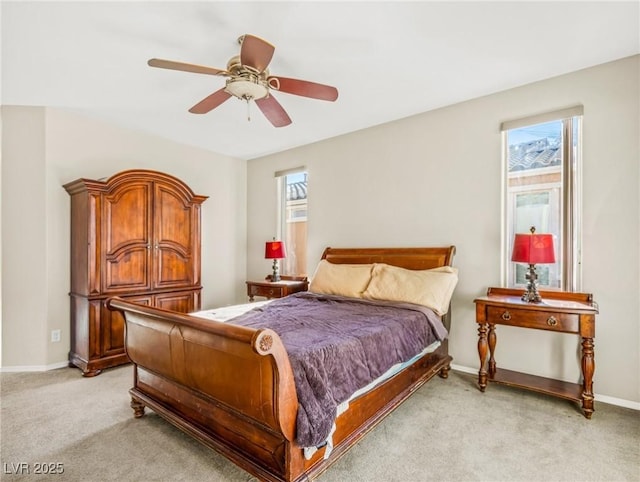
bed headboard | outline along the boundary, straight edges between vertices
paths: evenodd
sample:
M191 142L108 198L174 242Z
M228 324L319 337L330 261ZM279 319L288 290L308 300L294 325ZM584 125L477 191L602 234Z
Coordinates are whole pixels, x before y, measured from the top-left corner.
M430 269L445 266L451 266L455 252L455 245L445 247L394 248L335 248L327 247L321 257L332 263L339 264L356 264L383 263L408 269L419 270ZM449 332L451 325L451 308L441 319Z
M451 266L455 252L455 245L446 247L393 248L335 248L327 247L321 257L332 263L339 264L354 264L383 263L408 269L419 270L429 269L444 266Z

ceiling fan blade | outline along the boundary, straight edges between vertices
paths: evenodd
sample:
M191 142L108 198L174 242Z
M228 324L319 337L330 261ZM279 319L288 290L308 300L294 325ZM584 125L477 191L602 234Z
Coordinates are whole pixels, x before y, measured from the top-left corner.
M275 48L274 46L262 39L249 34L245 34L242 41L240 56L241 63L245 66L251 67L259 72L263 72L269 64L273 56Z
M292 123L291 119L283 108L271 94L266 97L255 100L255 102L268 120L271 122L274 127L282 127Z
M174 70L213 75L229 75L229 72L211 67L181 62L153 58L148 61L148 66Z
M232 96L222 88L207 97L189 109L189 112L196 114L203 114L209 112L220 105Z
M335 87L297 79L274 76L270 76L268 82L270 87L281 92L327 101L335 101L338 97L338 91Z

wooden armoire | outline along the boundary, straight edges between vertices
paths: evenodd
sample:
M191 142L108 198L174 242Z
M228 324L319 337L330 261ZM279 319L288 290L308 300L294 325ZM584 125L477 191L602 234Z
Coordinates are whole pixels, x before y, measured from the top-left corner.
M71 198L71 286L70 290L71 320L69 362L82 370L84 376L96 376L103 369L128 362L124 347L124 320L119 313L110 311L106 305L107 298L117 296L139 303L185 313L200 309L201 295L201 204L208 198L196 194L179 179L164 173L148 170L129 170L118 173L106 180L79 179L64 185Z

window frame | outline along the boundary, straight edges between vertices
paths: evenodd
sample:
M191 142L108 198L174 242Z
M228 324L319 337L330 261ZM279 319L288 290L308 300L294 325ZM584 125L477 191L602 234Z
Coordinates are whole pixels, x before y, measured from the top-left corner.
M562 122L562 150L561 184L560 230L562 242L557 248L560 260L561 277L559 288L546 287L543 289L557 289L565 291L580 291L582 283L582 265L581 260L582 238L582 142L583 106L577 106L505 122L500 125L501 136L502 156L501 172L502 176L501 211L501 286L517 286L508 278L512 263L510 258L513 241L510 228L513 222L514 214L509 205L512 201L509 189L509 173L508 169L509 157L508 132L515 129L556 121ZM541 185L535 188L543 190Z
M286 177L291 175L304 173L308 179L308 171L305 165L293 168L274 172L274 176L276 179L277 201L276 232L280 240L285 241L285 248L287 252L287 257L292 247L288 244L287 227L287 188ZM306 275L306 273L289 273L285 263L281 264L281 274L297 276L302 275ZM304 219L293 219L289 221L293 223L302 222L307 222L308 208L307 209L307 215L304 216ZM307 264L305 259L304 265Z

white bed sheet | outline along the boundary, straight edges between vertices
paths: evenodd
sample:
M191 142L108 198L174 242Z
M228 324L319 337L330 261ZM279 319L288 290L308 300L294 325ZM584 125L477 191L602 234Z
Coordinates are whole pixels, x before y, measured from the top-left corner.
M225 322L241 315L253 309L268 304L274 300L263 300L265 301L260 301L237 305L232 305L189 313L190 315L206 319L212 321Z

